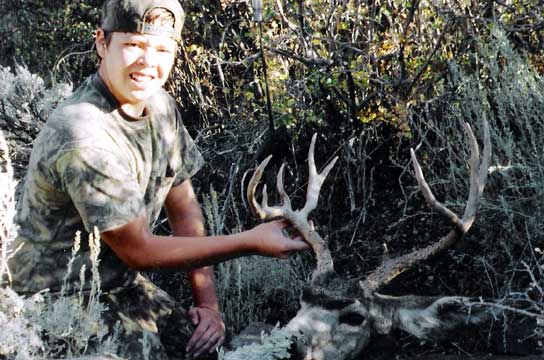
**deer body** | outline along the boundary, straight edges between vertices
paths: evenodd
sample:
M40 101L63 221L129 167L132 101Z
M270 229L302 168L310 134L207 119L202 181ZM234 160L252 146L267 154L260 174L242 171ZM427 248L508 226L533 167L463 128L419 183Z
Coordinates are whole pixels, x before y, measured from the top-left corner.
M255 200L255 191L270 156L257 168L248 186L247 196L253 212L262 220L280 217L287 219L313 248L317 260L317 264L309 287L303 290L300 311L286 326L293 334L298 335L295 346L295 358L307 360L341 360L354 359L366 346L372 334L387 334L393 329L401 329L419 338L440 338L453 328L479 322L493 314L476 305L477 301L458 296L430 297L412 295L399 297L383 295L378 292L383 286L418 262L437 254L453 245L472 226L486 182L491 153L491 147L488 125L484 122L484 149L481 157L478 146L469 124L464 124L471 150L470 165L470 185L469 196L463 216L459 217L436 200L423 176L420 166L412 149L411 154L416 180L429 206L451 220L453 227L447 235L430 245L393 259L386 260L363 280L345 280L335 273L332 258L326 243L308 222L308 214L316 207L321 186L337 159L333 159L319 175L316 170L314 155L316 135L312 138L308 158L310 173L305 207L295 212L283 186L283 164L277 176L277 190L283 202L281 206L269 207L267 201L266 186L264 187L262 205Z

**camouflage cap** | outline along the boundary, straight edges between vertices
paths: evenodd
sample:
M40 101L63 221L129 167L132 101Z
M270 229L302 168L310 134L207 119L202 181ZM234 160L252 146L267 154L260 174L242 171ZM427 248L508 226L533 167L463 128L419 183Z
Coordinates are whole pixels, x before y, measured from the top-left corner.
M102 17L101 26L104 31L111 32L127 32L166 36L171 38L177 41L181 41L181 31L183 26L185 15L182 7L178 0L106 0L102 9ZM174 16L174 26L172 27L154 23L146 23L145 19L148 13L157 8L167 9Z

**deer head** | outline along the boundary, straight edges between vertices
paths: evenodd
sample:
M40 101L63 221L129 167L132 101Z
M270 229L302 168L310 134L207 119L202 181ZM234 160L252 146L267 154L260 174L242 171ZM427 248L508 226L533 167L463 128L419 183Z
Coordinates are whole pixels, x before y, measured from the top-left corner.
M481 157L478 144L469 124L464 125L469 141L471 156L469 161L470 175L470 186L468 199L464 213L460 217L436 200L425 180L413 148L411 154L416 180L429 206L448 218L452 224L452 228L447 235L430 245L393 259L388 259L363 279L344 279L335 273L330 252L324 240L308 223L308 214L316 208L321 186L338 158L333 159L320 174L316 171L314 156L316 134L312 139L308 155L309 177L305 206L299 210L292 209L290 200L284 189L283 182L284 165L280 168L277 178L277 189L282 201L282 206L268 206L266 185L263 189L262 205L255 199L255 191L264 170L271 157L264 160L255 171L247 190L247 196L253 212L262 220L281 217L287 219L313 248L317 260L317 264L309 286L303 290L300 309L296 316L287 324L287 328L295 334L300 334L296 344L296 357L306 360L340 360L353 358L362 351L373 333L386 334L393 329L401 329L421 338L442 337L449 329L472 322L476 323L486 317L486 313L468 298L455 296L443 297L404 296L400 297L381 295L378 290L418 262L437 254L451 246L468 231L473 223L486 182L491 153L491 146L488 125L484 123L484 149Z

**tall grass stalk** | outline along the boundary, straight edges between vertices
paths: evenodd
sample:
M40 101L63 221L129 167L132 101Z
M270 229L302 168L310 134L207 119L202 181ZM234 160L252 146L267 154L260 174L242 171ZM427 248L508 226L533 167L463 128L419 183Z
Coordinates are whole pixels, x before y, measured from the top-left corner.
M8 266L8 246L11 240L15 238L16 234L16 227L14 223L15 209L15 191L16 183L13 179L13 170L7 144L2 131L0 129L0 219L0 244L1 248L0 263L0 287L6 280L11 282L11 278Z

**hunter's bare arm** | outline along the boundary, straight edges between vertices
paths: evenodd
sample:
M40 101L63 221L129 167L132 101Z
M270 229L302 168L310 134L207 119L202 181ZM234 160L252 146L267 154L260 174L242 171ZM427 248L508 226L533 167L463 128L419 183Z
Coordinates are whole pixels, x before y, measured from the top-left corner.
M286 258L291 252L309 249L309 245L300 238L291 239L284 236L281 230L289 224L284 219L261 224L250 230L233 235L211 236L178 236L170 237L154 235L150 231L145 213L142 213L139 217L120 227L101 233L102 238L125 264L131 267L139 269L162 268L176 268L186 270L191 270L241 256L252 255L259 255Z

